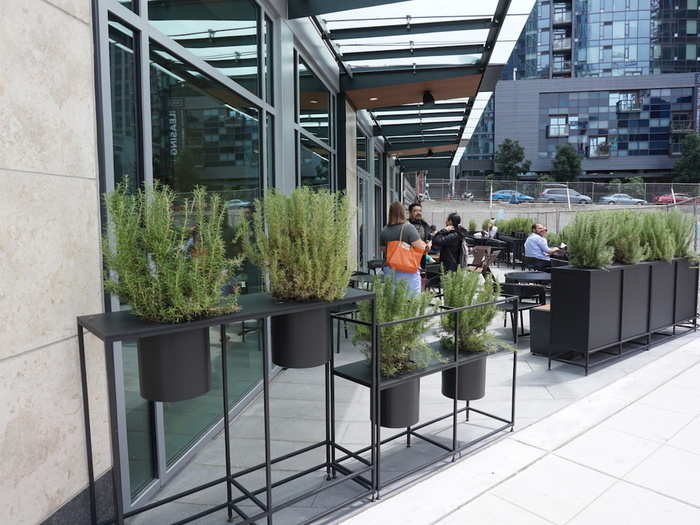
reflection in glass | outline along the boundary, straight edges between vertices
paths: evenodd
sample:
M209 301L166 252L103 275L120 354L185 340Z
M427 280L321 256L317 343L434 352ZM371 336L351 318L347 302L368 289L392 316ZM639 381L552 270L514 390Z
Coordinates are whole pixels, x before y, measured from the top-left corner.
M299 111L299 122L302 127L318 138L329 143L329 126L330 92L304 61L300 59L298 64L299 86L299 99L298 103Z
M363 133L359 127L357 127L356 133L356 151L357 167L362 169L366 171L368 170L367 155L367 137Z
M166 464L171 465L208 430L223 417L223 384L222 379L220 333L219 327L210 328L212 388L206 395L179 402L163 403L165 434ZM241 399L252 390L261 379L262 369L262 325L259 321L231 324L226 327L227 349L227 370L230 407Z
M134 32L114 20L109 21L109 45L114 175L116 185L128 176L133 187L140 181L139 157L139 131L137 123L137 83ZM153 450L153 429L152 404L140 396L136 347L134 343L123 343L122 348L127 441L129 466L130 494L134 497L155 478L155 458ZM128 305L122 304L120 309L129 309Z
M302 186L324 187L328 188L330 179L330 154L328 151L302 135L300 141L300 178Z
M122 181L125 177L129 178L132 184L136 184L140 181L138 112L137 107L137 77L135 53L135 37L134 32L116 21L110 19L109 26L109 42L113 151L113 164L115 185Z
M273 35L273 22L269 17L265 16L265 35L264 56L265 76L266 92L265 99L269 104L274 104L274 74Z
M258 30L259 8L252 0L192 0L182 1L160 0L148 0L148 16L150 23L160 31L171 38L256 95L260 95L258 48L259 35Z
M267 172L267 189L274 189L276 184L275 169L275 159L274 136L274 118L272 114L266 112L267 152L266 164Z
M220 192L225 205L224 232L228 257L241 255L241 244L234 241L237 227L249 218L254 199L259 197L262 185L260 147L260 111L249 102L212 80L153 43L151 49L151 97L154 180L168 184L175 189L179 201L187 196L195 185L205 185L209 191ZM213 329L211 334L212 370L213 389L207 394L187 401L164 404L166 462L171 465L222 416L221 356L218 329ZM228 337L231 342L229 368L232 401L236 401L259 381L261 368L259 364L261 335L256 323L247 323L245 327L238 325L229 328ZM245 263L233 280L224 287L223 293L229 293L232 287L238 287L243 294L258 291L261 286L260 274L254 266Z

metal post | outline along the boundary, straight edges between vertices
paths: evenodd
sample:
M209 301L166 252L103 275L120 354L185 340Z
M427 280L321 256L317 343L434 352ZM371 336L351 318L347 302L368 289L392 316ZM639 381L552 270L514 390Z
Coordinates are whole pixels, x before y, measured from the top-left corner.
M455 462L455 453L457 449L457 419L458 411L457 407L458 389L458 384L459 366L455 366L454 383L453 411L452 416L452 449L453 453L452 457L452 461ZM454 362L457 364L459 360L459 331L460 313L458 310L455 314L454 354Z
M376 345L376 307L375 300L373 297L371 307L371 362L371 375L372 377L370 389L371 434L371 459L372 469L371 473L372 489L371 501L377 500L377 484L378 486L377 465L378 448L376 427L379 417L377 402L379 395L379 390L378 375L377 371L379 358Z
M336 460L335 439L335 398L334 377L333 372L335 367L334 364L334 356L333 349L331 346L330 359L330 377L328 393L330 400L330 430L331 452L331 465L332 463L331 474L332 478L336 479L336 473L335 464ZM340 332L340 320L337 320L338 335ZM332 327L333 321L331 317L330 322ZM338 338L338 347L341 341Z
M273 520L272 515L272 489L271 470L270 419L269 396L270 381L269 374L269 344L265 344L263 350L263 393L264 415L265 462L265 477L267 524L272 525Z
M325 426L326 472L326 480L330 481L332 477L331 474L331 433L330 422L331 418L330 395L330 383L332 380L331 376L332 371L330 358L324 366L325 379L324 377L325 387L324 395L325 401ZM332 359L333 353L333 318L329 314L327 324L328 322L331 337L329 343L330 347L329 352ZM338 321L338 333L340 330L340 324Z
M119 446L118 421L117 402L116 394L113 343L107 342L105 344L106 367L108 391L112 455L112 474L114 506L114 522L118 525L124 525L124 514L122 494L122 484L120 467L121 461Z
M375 385L375 414L376 418L373 422L375 435L375 445L376 449L374 471L375 469L375 489L376 499L380 499L380 488L381 484L380 473L381 439L381 398L380 383L381 379L380 370L381 350L379 340L379 329L377 325L376 302L373 298L372 305L372 352L375 357L373 360L373 382Z
M77 327L79 350L79 354L83 408L85 437L88 473L89 492L91 523L96 524L97 522L96 492L95 485L92 448L89 403L89 399L84 342L84 334L82 325L78 323ZM113 468L119 468L116 464Z
M228 521L231 522L233 518L231 478L230 439L229 415L228 379L227 362L226 325L221 323L220 328L221 364L222 368L223 412L224 433L225 447L226 484ZM246 328L243 324L243 332Z

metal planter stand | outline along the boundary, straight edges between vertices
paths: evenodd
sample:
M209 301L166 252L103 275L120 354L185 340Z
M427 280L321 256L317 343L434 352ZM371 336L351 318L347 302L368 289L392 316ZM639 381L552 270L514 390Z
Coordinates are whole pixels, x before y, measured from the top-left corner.
M118 312L77 317L77 325L89 487L92 525L125 524L125 519L175 501L185 496L222 484L226 485L226 500L206 510L177 521L174 525L185 524L226 508L230 522L235 513L248 523L264 519L271 525L274 513L346 481L359 479L374 470L372 463L337 480L335 458L336 451L334 418L333 357L324 367L325 375L326 425L324 440L288 454L272 459L270 448L270 356L268 347L263 354L263 385L265 462L234 473L231 466L230 431L227 366L226 324L260 319L349 304L364 300L374 301L374 292L348 289L344 298L333 302L277 303L268 294L255 294L240 296L241 311L229 315L179 324L161 324L144 321L129 312ZM198 328L207 329L213 326L220 326L221 357L223 388L223 417L226 475L125 513L122 498L122 481L119 467L121 463L117 417L117 401L113 352L113 342L131 340L164 334L172 334ZM114 507L114 517L98 522L90 420L89 396L84 337L85 329L103 341L105 351L112 457L112 484ZM325 470L329 481L321 487L306 492L276 505L272 501L272 489L320 470ZM326 461L272 483L271 476L272 465L321 447L326 450ZM265 470L265 486L254 490L247 489L238 478L259 470ZM374 496L373 486L369 486L363 493L329 509L325 509L311 519L316 520L361 499ZM261 510L251 517L238 506L242 501L248 501ZM234 498L231 491L234 487L244 494ZM332 319L328 317L328 323L332 326Z
M338 473L354 477L355 482L372 491L374 498L379 499L381 488L413 474L449 457L454 461L461 452L497 434L514 428L517 360L516 351L512 351L513 356L510 418L505 418L471 407L468 400L463 408L458 408L458 400L454 398L451 412L411 427L386 439L381 439L381 424L377 414L381 413L381 392L428 375L454 370L455 392L458 387L459 367L484 358L481 354L459 353L459 336L457 330L460 312L470 309L512 302L517 305L518 297L510 297L496 301L457 308L442 308L438 312L405 319L380 323L376 322L376 306L373 302L371 322L350 318L347 312L335 313L330 316L339 321L363 325L372 328L371 361L361 360L334 368L333 375L357 383L370 389L371 445L354 451L337 444L332 449L334 455L331 459L333 477ZM437 318L444 315L456 315L453 350L445 350L439 342L430 344L445 360L436 360L424 368L390 378L380 376L381 348L379 334L383 327L424 319ZM412 436L443 450L443 453L425 463L383 482L380 473L382 446L402 437L406 438L406 446L410 448ZM470 413L476 413L490 418L503 424L461 445L457 438L458 415L464 413L468 422ZM452 418L452 442L449 446L419 432L425 427ZM342 463L353 459L366 467L353 470ZM331 411L334 415L334 381L331 385ZM360 473L371 467L371 478L367 478ZM335 418L331 418L331 435L334 435ZM334 457L336 448L345 454L338 458ZM364 457L369 452L370 459ZM514 341L517 346L517 334Z

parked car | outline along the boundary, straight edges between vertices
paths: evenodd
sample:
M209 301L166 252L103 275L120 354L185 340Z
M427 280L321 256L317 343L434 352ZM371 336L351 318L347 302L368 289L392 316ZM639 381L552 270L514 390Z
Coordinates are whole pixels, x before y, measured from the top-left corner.
M630 195L622 193L618 193L601 197L599 200L599 203L604 204L608 204L612 205L616 204L639 205L643 205L647 204L647 200L631 197Z
M231 199L224 204L225 209L237 208L241 208L250 207L251 203L248 201L244 201L240 199Z
M669 193L668 194L660 195L655 197L653 202L656 204L673 204L674 202L679 203L677 202L685 201L691 198L689 194L683 193L677 193L673 194Z
M590 204L592 201L591 197L581 194L573 189L561 188L546 188L540 195L538 199L541 202L555 203L556 202L562 202L566 203L570 200L571 203L586 204ZM567 190L568 192L568 198L567 195Z
M495 200L508 202L516 204L523 202L530 202L536 200L530 196L517 191L511 190L500 190L491 194L491 198Z

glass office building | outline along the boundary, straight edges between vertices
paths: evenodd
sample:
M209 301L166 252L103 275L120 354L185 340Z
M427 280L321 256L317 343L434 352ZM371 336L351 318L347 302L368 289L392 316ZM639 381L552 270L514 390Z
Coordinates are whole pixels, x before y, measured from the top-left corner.
M538 0L529 17L501 77L503 81L514 80L638 76L693 72L700 68L698 61L698 0L580 0L560 1ZM580 116L572 114L579 101L591 99L595 95L582 89L579 93L568 92L561 96L574 103L562 113L567 115L566 124L560 124L561 116L550 117L549 100L556 95L543 91L539 132L542 145L537 152L538 158L551 156L556 143L568 141L575 145L581 154L588 155L592 144L611 133L602 131L591 137L580 135L580 124L575 136L557 137L548 136L547 127L571 126L569 120L584 122L592 129L611 130L614 137L618 135L618 118L597 118L608 114L617 115L617 105L610 106L608 98L616 92L601 79L600 90L594 97L607 100L600 112L582 111ZM661 118L619 119L625 127L629 121L635 127L631 134L624 126L619 147L617 139L609 139L610 155L668 155L669 151L678 152L682 129L671 129L670 119L674 118L670 114ZM486 110L466 150L459 170L462 176L482 175L493 170L484 168L484 157L497 148L497 143L488 143L488 133L493 117ZM675 111L672 100L657 104L664 108L659 110L653 100L661 100L647 92L636 93L640 106L647 106L641 113L664 114ZM679 116L684 122L676 126L692 127L692 116ZM627 149L627 144L644 146L637 149ZM694 101L683 101L684 109ZM623 140L629 135L639 139ZM607 125L595 127L597 121ZM646 140L639 138L646 133Z

